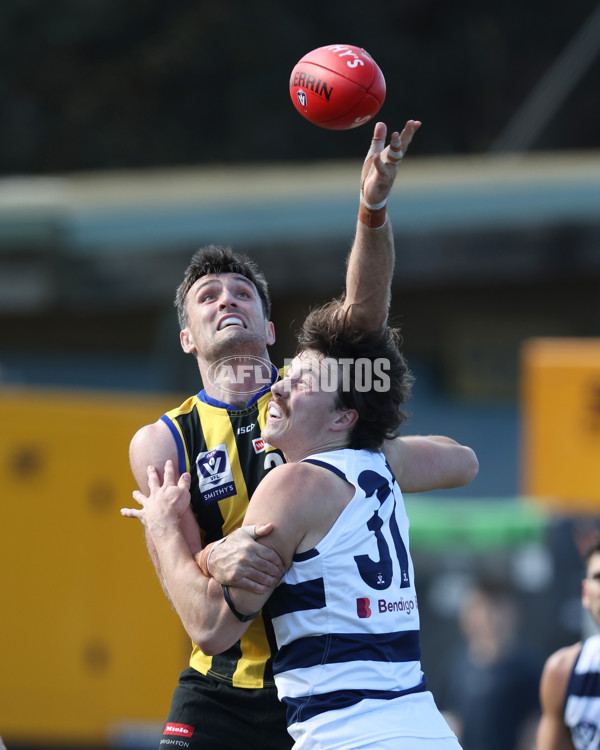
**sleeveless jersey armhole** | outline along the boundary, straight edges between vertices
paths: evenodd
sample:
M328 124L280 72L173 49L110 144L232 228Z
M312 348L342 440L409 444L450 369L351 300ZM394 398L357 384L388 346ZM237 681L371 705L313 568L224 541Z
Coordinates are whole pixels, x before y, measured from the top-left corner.
M170 431L176 444L178 460L178 465L179 473L182 474L187 471L188 471L185 448L181 434L174 423L167 415L163 415L160 419L166 424Z
M575 679L576 671L577 666L580 660L581 656L583 652L585 641L583 641L581 647L573 664L569 678L567 682L565 693L563 699L563 710L562 712L564 717L566 709L567 702L573 688Z
M309 463L329 470L341 478L347 481L347 477L341 470L334 466L326 462L315 459L308 458L303 460L299 463Z

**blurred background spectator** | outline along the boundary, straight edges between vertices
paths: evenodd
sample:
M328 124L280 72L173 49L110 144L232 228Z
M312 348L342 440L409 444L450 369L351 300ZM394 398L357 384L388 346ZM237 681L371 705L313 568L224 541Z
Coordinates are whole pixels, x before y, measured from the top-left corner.
M539 715L538 688L542 665L541 655L525 644L520 637L520 611L515 597L506 586L494 581L481 580L465 594L459 610L460 629L464 642L446 666L443 692L437 701L458 735L464 750L527 750L531 748Z

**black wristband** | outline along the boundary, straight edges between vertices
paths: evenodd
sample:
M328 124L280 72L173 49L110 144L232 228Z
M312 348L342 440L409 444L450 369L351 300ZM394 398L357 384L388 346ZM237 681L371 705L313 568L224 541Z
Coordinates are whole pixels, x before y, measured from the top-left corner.
M254 619L260 614L260 610L254 613L247 615L241 614L236 608L230 596L229 591L227 585L222 585L223 592L225 600L235 617L242 622L246 622L250 621Z

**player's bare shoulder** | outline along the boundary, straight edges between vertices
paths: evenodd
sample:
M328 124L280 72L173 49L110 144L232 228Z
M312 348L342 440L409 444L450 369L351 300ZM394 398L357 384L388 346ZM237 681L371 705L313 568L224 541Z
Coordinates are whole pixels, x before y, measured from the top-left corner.
M559 649L549 656L546 662L545 667L548 671L555 675L565 675L569 677L571 673L582 647L582 641Z
M540 684L540 693L542 702L562 705L565 697L568 683L576 661L582 647L582 641L560 649L549 656L544 666Z
M146 455L150 455L154 454L161 456L167 451L171 452L176 446L170 431L167 425L160 419L155 422L145 425L136 431L130 443L130 455L142 453Z
M285 463L275 466L265 477L259 486L266 490L281 489L285 489L286 493L301 493L302 497L311 496L311 489L318 485L323 481L322 474L322 470L310 463L296 462L292 463Z
M355 492L353 486L333 472L314 464L300 461L277 466L270 471L260 483L257 492L275 497L294 507L294 513L300 515L305 514L313 520L320 518L323 514L327 516L345 506Z
M162 420L141 427L134 435L129 445L129 455L132 472L141 489L146 489L147 476L146 472L149 465L156 466L161 476L166 461L172 459L177 467L177 448L170 430Z

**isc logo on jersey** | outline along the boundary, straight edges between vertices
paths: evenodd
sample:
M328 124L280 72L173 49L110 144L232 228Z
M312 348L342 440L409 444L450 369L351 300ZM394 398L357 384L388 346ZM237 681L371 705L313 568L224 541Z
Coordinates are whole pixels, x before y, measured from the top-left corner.
M210 450L199 453L196 460L199 489L204 503L213 503L236 494L236 490L228 454L225 444L221 444Z

